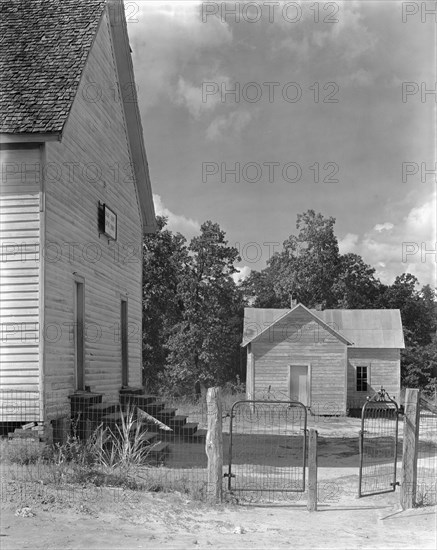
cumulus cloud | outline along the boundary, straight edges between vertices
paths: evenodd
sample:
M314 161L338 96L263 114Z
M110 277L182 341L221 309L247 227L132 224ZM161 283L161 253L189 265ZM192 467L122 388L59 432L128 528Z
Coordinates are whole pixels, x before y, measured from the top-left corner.
M205 87L203 83L197 87L180 76L174 96L175 103L185 106L194 118L199 118L203 113L213 111L221 101L221 93L211 93L210 90L214 87L212 86L219 87L218 82L228 82L230 78L224 77L216 77L214 81L212 78L205 79ZM206 86L209 84L209 88Z
M343 254L354 252L359 239L359 237L357 234L349 233L342 239L339 239L338 244L340 253Z
M179 101L185 92L188 98L189 105L193 106L193 92L188 85L181 84L180 77L188 68L196 74L196 81L201 82L208 76L219 71L221 48L232 42L232 33L228 24L215 17L211 17L203 24L201 14L201 2L139 2L139 11L136 15L137 23L128 26L137 83L142 107L148 109L155 105L164 94L171 101Z
M376 268L376 274L384 284L391 284L396 276L408 271L417 277L421 286L428 283L435 287L436 277L436 255L431 252L436 250L436 193L433 193L411 209L407 215L397 223L386 222L376 225L361 237L355 234L349 233L344 238L339 240L340 253L353 252L361 255L365 261Z
M395 225L390 222L386 222L382 224L376 224L374 228L373 229L378 232L381 232L385 230L389 231L389 230L393 229L394 226Z
M243 266L241 267L236 267L237 271L237 273L232 274L232 277L235 283L238 284L245 280L249 276L251 272L251 268L247 266Z
M297 62L308 63L316 63L321 50L332 52L339 61L339 67L346 69L343 76L337 75L336 80L342 85L368 85L373 82L373 76L365 69L357 70L357 62L364 56L374 51L377 44L376 33L365 25L362 2L342 1L337 0L331 7L327 6L327 9L320 9L319 15L319 21L331 21L331 23L322 25L315 23L315 16L314 5L310 3L300 3L300 20L293 33L290 33L290 22L287 21L287 17L277 17L278 24L272 32L276 34L273 40L273 52L280 51L288 52L295 57ZM277 33L278 27L282 31Z
M160 195L153 194L154 205L156 214L160 216L165 216L168 220L167 226L169 230L176 233L179 232L189 239L197 235L200 231L200 223L192 218L188 218L182 215L176 214L169 210L164 204Z
M233 137L241 135L244 128L250 123L252 116L248 111L234 111L227 115L222 115L217 117L212 121L207 130L207 138L211 141L218 141L231 136Z
M374 82L374 77L370 71L361 68L356 71L349 74L341 77L337 79L340 86L355 86L364 87L372 85Z

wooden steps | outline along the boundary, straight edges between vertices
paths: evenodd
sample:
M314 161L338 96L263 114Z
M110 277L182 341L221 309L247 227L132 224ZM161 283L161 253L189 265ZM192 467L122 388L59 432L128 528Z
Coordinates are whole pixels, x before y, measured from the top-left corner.
M173 408L163 408L157 413L156 418L162 422L166 424L174 417L175 417L177 409Z
M123 406L137 406L141 408L146 407L151 404L156 402L158 396L151 395L122 394L120 397L120 404Z
M184 437L189 437L194 435L197 430L199 424L195 423L184 423L180 428L180 434Z
M90 406L86 409L85 414L87 418L93 421L98 421L102 420L105 415L116 412L120 410L120 403L99 403Z
M200 443L205 441L206 435L206 430L202 429L198 430L198 423L192 422L188 422L188 415L178 415L176 408L167 407L165 401L160 400L158 396L154 395L136 394L131 394L124 390L120 392L120 402L123 408L128 405L134 405L164 424L173 430L171 431L160 429L151 421L149 422L145 421L145 424L149 429L158 430L161 438L166 441L172 441L176 439L181 439L195 443Z
M131 427L131 436L137 428L139 421L141 426L141 435L145 445L150 446L150 451L146 454L152 463L165 463L166 458L170 452L171 444L180 442L203 443L206 438L207 431L199 428L197 422L190 422L187 415L177 414L177 409L166 405L166 402L155 395L145 393L143 388L130 388L124 387L119 391L119 402L103 402L103 395L90 392L77 392L70 397L72 412L72 416L80 430L84 429L81 436L86 439L98 425L109 428L117 433L116 426L121 428L123 419L128 420L128 414L132 411L135 415L134 421ZM167 430L154 423L152 419L142 418L138 409L143 411L172 430Z

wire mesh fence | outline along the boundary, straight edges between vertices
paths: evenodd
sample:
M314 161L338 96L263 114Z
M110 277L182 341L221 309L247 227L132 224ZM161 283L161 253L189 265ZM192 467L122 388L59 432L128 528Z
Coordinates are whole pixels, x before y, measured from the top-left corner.
M415 495L416 502L416 506L432 505L437 504L437 406L426 400L421 398L419 402L420 406L418 440L417 473L417 483Z
M208 491L208 461L205 448L208 422L206 395L184 398L172 396L159 397L126 389L113 397L87 392L78 392L60 399L59 394L45 395L45 401L51 405L43 410L37 392L0 392L1 467L2 500L18 496L25 499L36 491L69 501L83 498L84 486L90 491L106 490L113 491L115 499L120 498L125 489L156 491L178 491L201 499ZM277 396L269 392L267 403L255 405L244 400L244 395L222 394L223 424L223 488L226 496L237 496L240 502L272 502L305 503L307 496L305 481L306 444L304 436L305 429L316 428L319 434L319 467L337 469L336 477L319 479L319 502L333 503L357 493L359 449L358 445L359 419L341 416L314 416L308 409L275 403ZM381 404L377 404L366 430L364 482L370 493L379 488L379 479L392 483L395 452L393 434L395 419L391 408L381 410ZM421 402L417 471L417 505L436 504L437 417L436 408ZM231 408L236 401L244 402L231 413ZM397 449L398 461L402 451L401 443ZM231 450L231 419L233 423L233 438ZM231 472L235 477L224 477Z
M50 402L50 413L44 419L38 392L3 391L0 395L1 462L2 498L8 498L8 494L20 492L23 496L32 492L35 484L50 488L71 498L76 494L80 497L82 483L90 483L96 487L103 486L115 488L114 498L121 488L161 491L175 490L200 496L205 492L207 483L205 443L207 422L207 410L205 396L191 399L179 399L171 397L165 400L139 391L133 394L128 390L113 398L90 392L77 392L60 400L59 395L45 395L45 403Z
M227 489L241 499L252 500L257 499L268 500L277 499L279 495L293 499L292 493L301 493L305 491L305 475L307 434L306 430L307 410L302 404L294 402L268 400L270 401L239 401L233 405L230 415L229 444L225 451L228 466L227 479Z
M401 448L398 444L398 405L393 401L381 390L380 394L366 403L363 408L360 438L360 461L359 484L359 496L366 496L394 491L396 487L396 475L398 452L401 452Z

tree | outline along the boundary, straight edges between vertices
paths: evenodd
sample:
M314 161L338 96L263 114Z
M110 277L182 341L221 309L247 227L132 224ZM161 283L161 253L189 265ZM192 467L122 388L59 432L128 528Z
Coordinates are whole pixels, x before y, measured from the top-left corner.
M308 307L323 309L335 306L336 301L333 292L333 286L339 270L339 258L338 243L333 230L335 219L331 217L326 218L320 213L316 214L312 209L297 216L296 228L298 229L298 236L292 235L283 243L283 251L274 255L270 260L268 268L272 275L274 293L278 298L282 307L289 307L291 296Z
M420 388L433 394L435 390L437 382L437 349L434 341L426 346L414 346L406 347L402 352L401 371L402 385L405 387L416 388Z
M241 289L246 301L254 307L263 308L281 308L281 301L275 293L274 290L274 282L270 268L266 268L260 272L256 271L252 271L249 275L241 284Z
M242 331L242 291L235 285L232 275L237 272L233 264L239 260L237 249L228 246L224 233L217 224L208 221L201 225L201 236L193 238L188 248L188 253L178 286L178 297L182 305L180 321L173 326L167 344L169 353L164 374L165 383L170 387L184 392L191 391L197 379L206 384L225 382L239 366L239 347Z
M182 307L178 294L178 288L182 273L183 266L187 260L186 239L180 234L175 235L166 228L167 219L163 217L157 217L158 232L145 235L143 249L143 381L151 390L155 390L167 360L168 353L167 342L173 326L179 322L182 316Z
M347 309L368 309L374 307L382 291L382 286L379 280L374 278L375 269L364 262L360 255L349 253L344 255L340 256L339 268L337 278L333 285L333 293L336 298L336 307Z
M379 300L379 307L394 309L400 309L406 345L412 347L419 345L428 345L431 341L431 335L434 328L435 331L435 319L429 305L425 301L417 289L418 283L418 279L409 273L405 273L396 277L393 284L386 287Z

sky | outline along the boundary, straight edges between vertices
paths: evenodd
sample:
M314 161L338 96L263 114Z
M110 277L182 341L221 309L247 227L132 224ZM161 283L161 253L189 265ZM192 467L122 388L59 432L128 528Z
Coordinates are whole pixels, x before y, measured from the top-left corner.
M238 263L241 278L266 266L266 261L296 229L296 215L310 209L336 219L335 229L341 253L355 252L374 268L383 283L389 284L404 271L416 275L421 285L429 283L435 287L436 249L436 101L436 15L422 11L436 6L434 2L361 1L333 2L219 2L138 0L124 1L156 212L168 217L170 229L192 239L206 219L217 222L226 233L229 244L238 247L242 261Z

